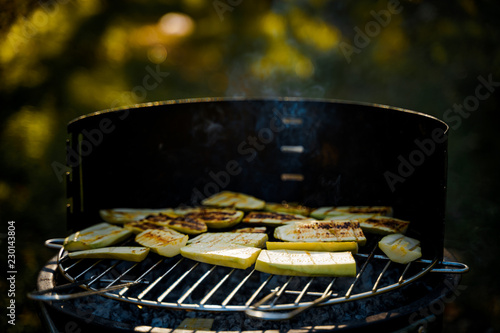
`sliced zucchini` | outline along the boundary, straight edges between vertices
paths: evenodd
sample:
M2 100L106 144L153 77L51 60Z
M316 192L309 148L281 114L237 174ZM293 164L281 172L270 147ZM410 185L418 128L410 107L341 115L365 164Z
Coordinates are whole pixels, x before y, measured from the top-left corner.
M115 259L128 261L139 262L145 259L150 250L149 248L143 247L105 247L103 248L71 252L68 254L71 259L98 258L96 259Z
M122 241L133 235L131 231L105 222L103 222L77 232L72 234L65 239L63 245L66 251L75 251L92 249L106 247Z
M422 256L421 251L420 243L418 240L405 236L401 234L392 234L384 237L379 241L378 245L381 250L385 253L390 260L402 264L406 264L419 258Z
M197 211L188 213L184 215L185 218L204 223L210 228L218 229L231 227L237 224L242 220L244 215L243 211L230 209L204 209Z
M237 233L265 233L267 232L267 228L264 226L260 227L247 227L235 229L230 231L230 232Z
M148 229L143 232L139 234L135 237L135 241L141 245L150 248L154 252L166 257L172 257L180 253L180 249L187 244L188 236L173 230Z
M114 224L123 224L128 222L137 221L145 218L149 215L163 213L173 213L173 209L169 208L153 209L145 208L141 209L125 208L115 208L113 209L103 209L99 211L101 217L105 221Z
M265 247L266 242L268 239L268 235L265 233L212 233L208 232L210 233L205 233L193 238L188 241L189 244L229 245L238 245L252 247L257 247L261 248Z
M255 265L256 270L266 273L278 275L303 276L329 276L336 277L345 276L352 277L356 275L356 263L351 252L323 252L305 251L283 250L262 250L257 259Z
M228 245L219 244L195 243L181 248L181 254L182 256L193 260L210 264L241 269L246 269L255 263L255 261L261 250L260 248L230 244Z
M226 208L231 208L243 210L247 211L252 210L262 210L265 206L265 201L256 198L252 196L241 193L227 191L223 191L203 200L202 203L205 206L219 207Z
M386 206L338 206L334 207L322 207L314 209L310 214L311 217L321 220L333 217L351 214L366 214L372 216L379 215L388 216L392 216L393 212L392 207Z
M276 228L274 232L274 237L283 241L296 242L322 242L326 241L343 242L356 242L360 245L364 245L366 242L366 238L358 222L354 221L341 221L332 220L328 221L313 221L295 222L282 226Z
M348 251L354 254L358 253L358 243L354 242L269 242L265 243L268 250L284 250L282 249L291 250L313 251L328 252L341 252Z
M285 213L269 212L265 211L257 212L254 211L247 214L243 220L244 223L262 224L274 226L278 226L287 224L298 221L313 220L311 219L300 215Z
M295 214L303 216L309 216L311 209L312 208L304 206L297 203L292 203L284 202L282 203L266 203L265 207L264 208L265 211L281 213Z
M186 216L173 215L169 214L160 214L156 215L150 215L145 219L140 222L150 222L167 227L182 233L190 235L197 235L203 233L207 231L207 226L204 222L195 220Z
M151 222L147 220L143 220L141 221L137 221L125 223L123 227L131 231L135 234L138 234L146 230L151 229L155 229L166 230L169 228L168 227L156 222Z

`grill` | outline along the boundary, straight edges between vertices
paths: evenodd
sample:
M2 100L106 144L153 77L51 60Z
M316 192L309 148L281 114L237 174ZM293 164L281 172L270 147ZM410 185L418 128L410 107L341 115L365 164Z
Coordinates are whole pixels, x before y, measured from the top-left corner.
M67 281L120 304L131 304L152 312L199 313L210 317L222 314L243 314L258 321L285 319L297 327L303 327L290 318L307 308L315 305L332 312L344 303L354 306L363 301L380 300L380 305L375 305L376 323L403 316L408 325L408 316L453 290L458 284L457 274L469 270L465 265L444 258L444 206L446 190L446 125L435 118L409 111L374 105L334 101L287 99L257 100L235 99L206 99L149 104L127 109L97 113L77 119L69 124L68 161L71 171L67 176L68 212L68 229L78 230L100 221L98 209L119 207L156 208L196 204L205 197L223 189L251 194L268 201L299 202L312 207L339 205L392 205L396 217L411 221L409 234L422 241L423 259L404 265L392 263L377 249L378 237L371 237L356 256L358 275L354 278L299 277L277 276L261 273L251 269L241 270L209 265L180 258L165 258L152 254L141 263L112 260L70 260L63 248L40 278L37 299L49 300L52 310L71 307L57 301L65 298L62 290L51 296L48 290ZM388 303L398 304L392 314L381 319L379 315L387 312ZM333 316L330 312L325 319L333 331L342 327L331 323ZM53 239L46 244L56 248L61 240ZM81 290L69 289L70 295Z
M96 291L110 298L146 306L162 307L174 309L205 311L247 311L251 315L256 316L255 309L267 311L295 309L312 305L315 300L332 292L331 296L321 304L329 305L356 300L394 290L409 284L430 272L439 273L464 273L469 269L466 265L454 262L422 259L405 265L391 264L387 257L375 254L378 246L374 246L369 254L355 254L359 272L355 278L297 277L282 277L258 272L253 269L241 270L205 264L182 258L168 258L152 255L148 260L138 263L116 260L91 260L87 259L71 260L62 247L59 252L57 261L59 270L66 279L88 290ZM64 299L65 295L56 294L48 296L39 296L43 300L53 300ZM115 291L105 291L124 282L134 284ZM256 302L264 296L268 304ZM49 240L48 245L54 247L55 240Z

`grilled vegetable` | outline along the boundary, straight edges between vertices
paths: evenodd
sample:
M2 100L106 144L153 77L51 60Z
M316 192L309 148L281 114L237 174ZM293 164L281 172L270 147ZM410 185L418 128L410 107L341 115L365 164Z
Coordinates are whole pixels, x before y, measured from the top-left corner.
M246 269L255 263L255 261L261 250L260 248L230 244L229 245L208 243L195 243L184 247L182 247L180 251L182 256L197 261L217 265L241 269Z
M131 231L120 227L103 222L77 232L72 234L65 239L63 245L66 251L71 251L86 250L104 247L112 245L124 240L133 234Z
M352 241L356 242L360 245L364 245L366 242L366 238L358 222L354 221L341 221L332 220L328 221L312 221L296 222L275 228L274 237L283 241L298 242L315 242L332 241L339 242Z
M355 255L358 251L358 244L355 242L267 242L266 246L268 250L278 250L282 249L291 250L315 251L328 252L340 252L349 251Z
M266 227L248 227L244 228L240 228L232 230L229 232L238 233L266 233L267 229Z
M125 224L124 223L124 228L129 230L133 232L134 234L138 234L146 230L151 229L155 229L166 230L169 228L166 226L164 226L156 222L151 222L147 220L141 220L143 221L139 221L129 222Z
M282 203L266 203L265 207L264 208L265 211L281 213L296 214L304 216L309 216L310 212L311 212L311 208L301 205L297 203L292 203L284 202Z
M149 248L143 247L105 247L103 248L71 252L68 254L71 259L95 258L100 259L113 259L124 260L128 261L139 262L145 259L150 250Z
M267 234L263 233L204 233L188 241L189 244L197 244L220 245L238 245L252 247L257 247L261 248L265 247L266 242L268 238Z
M183 217L204 223L210 228L218 229L231 227L239 223L242 219L244 214L243 211L236 210L230 209L205 209L197 211L188 213Z
M188 216L180 216L168 214L163 214L161 213L157 215L150 215L140 222L150 222L167 227L182 233L190 235L197 235L203 233L207 231L207 226L204 222L195 220L187 217Z
M136 236L135 241L141 245L150 248L154 252L167 257L172 257L180 253L180 248L186 245L187 239L188 241L188 236L177 232L173 230L149 229L141 233Z
M146 208L142 209L120 208L113 209L103 209L99 211L101 217L104 221L115 224L122 224L143 219L149 215L163 213L171 213L174 211L170 208L154 209L148 209Z
M418 240L405 236L401 234L392 234L384 237L379 241L378 245L381 250L385 253L390 260L399 263L405 264L415 260L421 257L421 252L420 243Z
M393 212L392 207L384 206L339 206L335 207L321 207L316 209L311 212L310 216L317 219L325 219L331 217L349 214L368 214L372 216L376 215L391 216Z
M375 216L367 214L348 214L339 216L331 217L328 219L335 220L349 220L358 221L360 225L364 232L368 233L385 235L395 233L405 233L410 223L410 222L386 216Z
M250 212L243 220L243 222L248 223L260 224L273 225L282 225L298 221L312 220L312 219L299 215L285 213L267 212L264 211L260 212Z
M349 276L351 277L356 275L356 263L351 252L315 252L287 250L262 250L256 260L255 269L265 273L280 275L301 276Z
M202 203L205 206L211 206L218 207L239 209L247 211L250 210L259 210L263 209L265 205L265 201L256 198L252 196L240 193L233 192L227 191L223 191L203 200Z
M392 217L380 216L375 216L364 221L360 221L360 225L364 232L385 235L389 234L398 233L404 234L407 230L410 223L411 222L398 219Z

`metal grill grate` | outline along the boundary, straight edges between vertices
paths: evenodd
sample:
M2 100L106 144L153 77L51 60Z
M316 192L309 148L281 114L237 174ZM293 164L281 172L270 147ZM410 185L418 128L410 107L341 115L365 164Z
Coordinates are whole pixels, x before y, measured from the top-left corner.
M269 311L295 309L312 305L320 297L332 293L322 304L327 305L351 301L384 293L409 284L430 272L447 273L464 273L469 269L465 264L451 262L441 262L437 260L418 260L406 265L392 263L387 257L375 254L377 249L376 244L369 254L355 254L359 272L355 278L303 277L278 276L259 272L251 268L243 270L205 264L179 257L165 258L151 253L143 262L137 263L115 260L70 259L62 248L58 256L59 269L66 278L72 282L82 281L81 287L88 290L106 289L127 282L136 282L133 285L103 293L107 297L141 305L188 310L211 311L246 311L254 308L258 300L258 310ZM265 304L259 301L267 295Z

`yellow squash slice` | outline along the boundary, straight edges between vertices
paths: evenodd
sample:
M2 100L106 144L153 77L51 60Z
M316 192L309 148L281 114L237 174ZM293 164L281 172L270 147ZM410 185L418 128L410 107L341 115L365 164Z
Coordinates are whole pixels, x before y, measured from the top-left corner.
M256 270L266 273L278 275L303 276L345 276L352 277L356 275L356 263L351 252L320 252L306 251L284 250L262 250L257 259L255 265Z
M71 252L68 254L71 259L82 259L86 258L107 259L115 259L128 261L139 262L145 259L150 250L149 248L143 247L129 247L123 246L125 247L107 247L103 248Z
M405 236L401 234L392 234L384 237L379 241L378 245L381 250L385 253L390 260L398 263L405 264L415 260L421 257L421 252L420 243L418 240Z
M267 242L266 246L268 250L278 250L282 249L293 250L313 251L328 252L341 252L348 251L354 254L358 253L358 244L355 242Z
M231 208L243 210L247 211L252 210L262 210L265 206L265 201L256 198L252 196L241 193L232 192L228 191L223 191L203 200L202 203L205 206L219 207L226 208Z
M149 229L141 233L136 236L135 241L141 245L150 248L152 252L158 253L160 255L167 257L172 257L180 253L181 248L187 244L188 236L172 230Z
M75 251L92 249L110 246L126 239L133 234L131 231L108 223L103 222L77 232L72 234L65 239L63 245L66 251Z
M331 220L327 221L312 221L296 222L275 228L274 237L281 240L291 242L356 242L360 245L364 245L366 242L366 238L358 222L354 221L347 221L343 220L339 221L335 220Z

